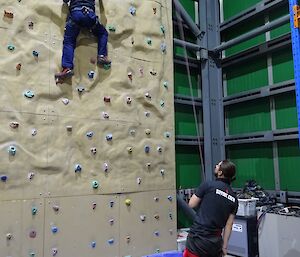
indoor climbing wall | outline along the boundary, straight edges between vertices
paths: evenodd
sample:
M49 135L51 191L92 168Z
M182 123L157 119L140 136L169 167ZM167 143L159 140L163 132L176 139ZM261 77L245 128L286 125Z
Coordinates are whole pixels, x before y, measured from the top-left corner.
M109 33L108 49L111 66L98 67L95 63L97 48L96 39L87 31L82 31L77 40L74 64L74 76L61 84L56 84L54 75L60 68L65 21L68 14L68 6L61 0L8 0L0 2L0 90L0 144L1 148L0 191L0 252L3 257L38 256L135 257L176 248L176 212L175 171L172 42L172 0L110 0L96 1L96 11Z

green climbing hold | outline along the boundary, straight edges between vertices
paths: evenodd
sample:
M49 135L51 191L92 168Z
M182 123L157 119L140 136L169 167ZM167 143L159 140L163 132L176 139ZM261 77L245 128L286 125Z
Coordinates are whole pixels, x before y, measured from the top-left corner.
M15 50L15 46L11 44L10 43L7 47L8 50L10 51L14 51Z
M165 28L162 24L160 27L162 33L165 34Z
M111 68L111 64L104 64L103 66L104 70L109 70Z
M152 45L152 39L151 38L147 38L147 40L146 40L148 45Z
M108 30L111 32L115 32L116 30L115 26L111 25L108 25Z
M95 180L95 181L92 182L92 186L95 190L96 189L99 187L99 182Z
M32 215L36 215L38 210L36 209L38 208L34 207L32 209Z

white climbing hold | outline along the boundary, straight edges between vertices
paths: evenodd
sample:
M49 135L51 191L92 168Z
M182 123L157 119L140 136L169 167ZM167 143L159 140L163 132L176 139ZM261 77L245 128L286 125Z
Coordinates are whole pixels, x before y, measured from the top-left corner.
M34 127L31 131L31 135L34 136L38 135L37 134L37 131Z
M63 97L62 101L64 105L68 105L70 101L68 100L70 99L64 98Z

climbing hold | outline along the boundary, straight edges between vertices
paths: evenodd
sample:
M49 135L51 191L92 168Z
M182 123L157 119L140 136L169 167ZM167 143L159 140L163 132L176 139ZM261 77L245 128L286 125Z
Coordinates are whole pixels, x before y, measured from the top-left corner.
M10 125L11 128L15 129L19 127L19 123L17 122L11 122Z
M131 239L131 237L130 236L126 236L126 242L129 243L130 243Z
M143 222L147 221L146 220L146 215L140 215L140 220Z
M56 226L52 226L51 229L52 233L54 234L58 232L58 228Z
M154 197L154 201L157 202L159 201L159 197Z
M127 147L127 151L130 155L133 151L133 148L131 147Z
M94 248L96 247L96 242L92 241L94 242L91 242L91 247Z
M5 175L1 175L0 178L0 179L2 182L6 182L8 178L9 177Z
M111 25L108 25L108 30L111 32L115 32L116 30L115 26Z
M172 221L173 220L173 216L171 212L169 212L169 217Z
M6 239L9 240L13 239L12 238L12 234L11 233L7 233L6 235Z
M165 170L163 169L161 169L160 172L163 177L165 174Z
M97 151L96 147L94 147L90 149L91 152L94 156L97 152Z
M134 42L134 37L131 37L131 44L134 45L135 41Z
M131 206L131 202L132 203L130 199L126 199L125 202L125 203L127 206Z
M111 102L111 97L109 96L104 96L104 102L109 103Z
M157 74L158 73L154 70L151 70L150 73L152 76L156 76Z
M36 215L38 210L36 207L32 207L32 215Z
M111 68L111 64L104 64L103 66L104 70L109 70Z
M144 148L145 153L149 153L150 151L150 146L146 145Z
M68 105L69 103L69 99L65 98L63 98L62 101L64 105Z
M29 180L32 180L34 178L35 174L36 173L30 172L27 176Z
M164 81L163 86L167 89L168 89L168 85L169 86L167 81Z
M95 72L93 71L89 71L88 74L89 79L93 79L95 74Z
M103 170L106 174L108 171L108 167L109 169L108 163L104 163L103 166Z
M162 24L160 27L162 33L165 34L165 28Z
M9 11L4 10L4 17L8 18L12 18L10 19L14 18L14 13Z
M28 255L31 257L35 257L35 253L33 252L32 252Z
M163 147L159 146L158 145L157 150L160 154L161 153L163 149L161 148Z
M128 72L128 77L131 82L133 78L133 76L132 72Z
M167 46L165 42L162 42L160 46L160 48L162 52L162 53L166 53L167 49Z
M22 65L23 64L19 63L16 65L16 68L19 72L21 69Z
M35 24L31 21L28 22L28 27L29 29L33 29L34 25Z
M10 43L7 47L8 50L10 51L14 51L15 50L15 46L11 44Z
M150 129L146 129L145 132L145 133L147 136L151 135L151 130Z
M151 163L146 163L146 166L148 169L151 168Z
M135 136L136 132L134 129L131 129L129 132L131 136Z
M103 118L105 119L109 119L109 114L106 112L101 113L103 114Z
M110 225L113 225L114 223L114 219L110 219L109 221Z
M146 40L146 41L148 45L152 45L152 40L149 36Z
M35 230L31 230L29 233L29 237L31 238L35 238L37 233L36 232Z
M132 102L132 101L131 97L126 97L126 102L129 106Z
M146 94L145 92L145 97L150 100L151 100L152 97L151 96L149 92L147 92Z
M135 16L136 14L136 8L134 6L130 6L129 11L132 16Z
M84 92L85 90L86 89L82 86L78 86L80 87L77 87L77 90L79 94Z
M157 236L158 238L159 234L159 231L155 231L154 233L156 237Z
M80 164L76 164L74 169L75 173L80 173L82 170L82 166Z
M169 233L172 235L173 234L173 230L171 229L169 229Z
M24 92L24 96L27 98L33 98L35 95L33 91L29 90L28 90Z
M114 239L112 238L108 240L108 244L112 245L113 243L114 245Z
M55 205L51 208L56 212L60 211L59 210L59 206L57 205Z
M9 147L8 151L11 156L15 156L16 154L17 149L16 148L15 146L9 146Z
M94 132L92 131L88 132L87 131L86 135L88 138L92 138L94 136Z
M93 189L97 189L99 186L99 182L95 180L95 181L92 182L92 185Z
M107 134L106 137L107 142L108 141L112 141L113 137L113 135L111 134Z
M112 209L114 205L114 201L111 200L110 202L110 206Z
M158 214L155 214L154 217L156 220L160 220L158 219L160 218Z
M68 132L72 132L73 128L71 125L67 125L66 128Z
M97 204L98 203L94 202L92 204L92 209L95 210L97 206Z
M161 100L160 102L160 106L163 107L165 106L165 104L164 100Z
M174 199L173 198L170 194L167 198L170 202Z
M147 111L145 112L144 112L146 117L149 118L150 117L150 113L151 112Z
M32 53L34 57L38 58L39 56L39 52L35 50L32 52Z
M137 184L140 185L142 181L142 178L138 177L140 178L137 178Z
M170 138L171 137L171 133L169 132L164 132L164 137L166 138Z
M153 8L153 12L155 16L157 13L157 8Z
M156 253L160 253L160 249L158 247L156 250Z
M52 256L56 256L58 252L58 249L56 248L52 248Z
M139 70L141 77L144 75L144 68L142 67L140 67Z
M35 128L31 130L31 134L32 136L36 136L37 134L37 130Z

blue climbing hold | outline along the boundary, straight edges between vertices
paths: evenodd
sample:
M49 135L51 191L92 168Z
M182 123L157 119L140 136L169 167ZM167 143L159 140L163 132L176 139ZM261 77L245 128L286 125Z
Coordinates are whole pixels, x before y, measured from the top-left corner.
M34 57L39 57L39 52L35 50L32 52L32 53Z
M36 215L38 210L36 207L32 207L32 215Z
M96 242L94 241L92 242L91 243L91 247L94 248L96 247Z
M56 226L52 226L51 230L53 234L54 234L58 232L58 228Z
M134 6L130 6L129 11L132 16L135 16L136 14L136 8Z
M94 132L90 131L91 132L87 132L86 135L88 138L92 138L94 134Z
M35 95L33 91L29 90L28 90L24 92L24 96L27 98L33 98Z
M111 134L107 134L106 137L107 142L108 141L112 141L113 137L113 135Z
M6 182L8 178L9 177L5 175L1 175L0 179L1 179L2 182Z
M149 153L150 151L150 146L146 145L144 148L145 153Z
M75 173L78 173L82 171L82 166L80 164L76 164L74 169Z
M111 246L114 242L114 239L112 238L113 239L109 239L108 242Z
M88 75L89 79L93 79L95 74L95 72L93 71L89 71Z
M171 201L173 200L173 197L169 195L167 198L170 202Z

